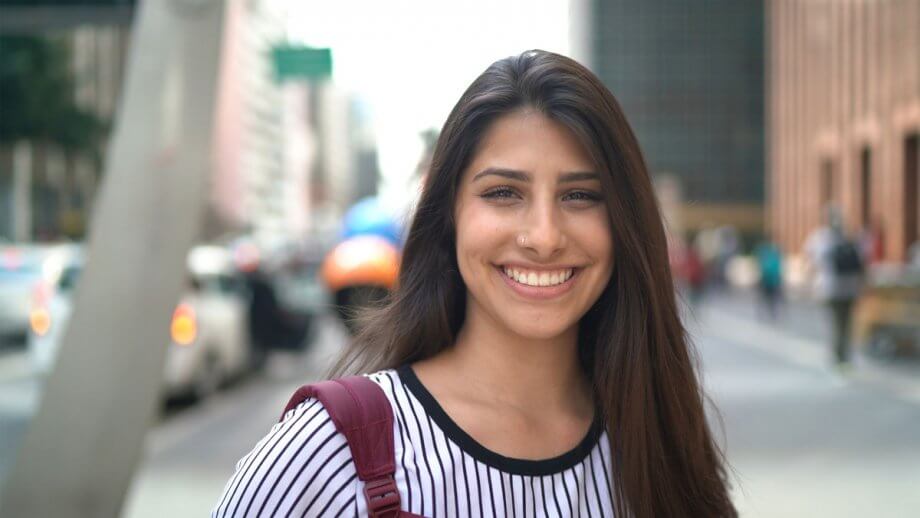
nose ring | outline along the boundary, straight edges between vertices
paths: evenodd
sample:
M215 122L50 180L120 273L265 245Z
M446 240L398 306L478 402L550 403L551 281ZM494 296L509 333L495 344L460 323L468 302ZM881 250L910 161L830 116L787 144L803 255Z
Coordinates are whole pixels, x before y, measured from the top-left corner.
M526 237L524 234L520 234L517 239L517 241L520 247L525 247L526 245Z

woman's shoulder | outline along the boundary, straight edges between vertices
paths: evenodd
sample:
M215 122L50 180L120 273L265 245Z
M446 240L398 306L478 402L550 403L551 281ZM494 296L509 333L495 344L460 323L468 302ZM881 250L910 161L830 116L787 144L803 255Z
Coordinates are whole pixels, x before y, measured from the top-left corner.
M234 474L225 486L223 495L212 513L213 517L246 516L268 514L273 515L306 514L324 516L328 514L338 516L346 509L354 506L357 492L357 474L345 436L337 431L329 413L318 399L307 398L285 414L255 446L252 450L237 462Z
M348 443L345 435L337 430L330 409L324 406L323 402L314 397L308 397L284 414L280 422L275 425L272 430L272 434L283 434L282 430L286 428L290 434L290 442L302 447L306 451L310 451L318 447L333 448L337 451L341 448L348 452ZM379 386L392 405L395 400L395 393L400 380L396 369L386 369L362 375Z
M383 391L391 402L393 402L397 388L401 383L399 371L401 369L385 369L363 375L375 382Z
M361 375L376 383L382 390L388 399L392 400L397 384L400 383L397 369L385 369ZM313 397L307 397L298 403L291 409L286 411L279 422L276 427L281 425L288 420L302 415L313 407L317 408L319 413L325 415L323 421L329 421L330 417L329 412L317 398ZM322 380L313 383L322 383L329 380Z

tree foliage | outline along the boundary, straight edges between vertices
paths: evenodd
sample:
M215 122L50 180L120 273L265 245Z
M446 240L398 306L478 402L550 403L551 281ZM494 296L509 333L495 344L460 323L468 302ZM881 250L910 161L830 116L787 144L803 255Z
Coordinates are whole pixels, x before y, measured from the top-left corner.
M105 124L94 114L76 105L74 101L74 80L69 65L69 49L63 41L41 36L12 36L2 35L0 39L0 144L10 144L19 140L39 140L57 144L67 150L76 151L94 151L105 130Z

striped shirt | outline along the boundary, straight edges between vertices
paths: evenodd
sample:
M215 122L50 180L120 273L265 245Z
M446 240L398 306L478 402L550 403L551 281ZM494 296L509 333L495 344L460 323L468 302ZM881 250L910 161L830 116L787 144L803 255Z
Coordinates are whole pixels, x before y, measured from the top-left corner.
M602 421L597 418L582 441L573 450L548 460L529 460L504 457L479 444L453 421L408 366L368 375L384 389L394 411L395 480L400 493L402 509L430 518L464 516L499 517L613 517L609 445ZM263 516L367 516L365 497L345 437L337 431L320 401L310 398L288 412L254 448L236 464L236 470L212 514L212 518Z

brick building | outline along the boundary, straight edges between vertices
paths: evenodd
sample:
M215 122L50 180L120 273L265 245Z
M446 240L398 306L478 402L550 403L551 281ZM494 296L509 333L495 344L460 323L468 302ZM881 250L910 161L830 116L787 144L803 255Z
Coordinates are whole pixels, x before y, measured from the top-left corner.
M781 244L790 252L798 251L811 230L822 221L823 208L832 203L842 208L848 230L856 232L871 224L880 228L884 239L884 258L889 261L904 261L909 247L920 238L920 69L920 0L773 0L767 3L768 45L767 108L768 142L767 187L769 222Z

